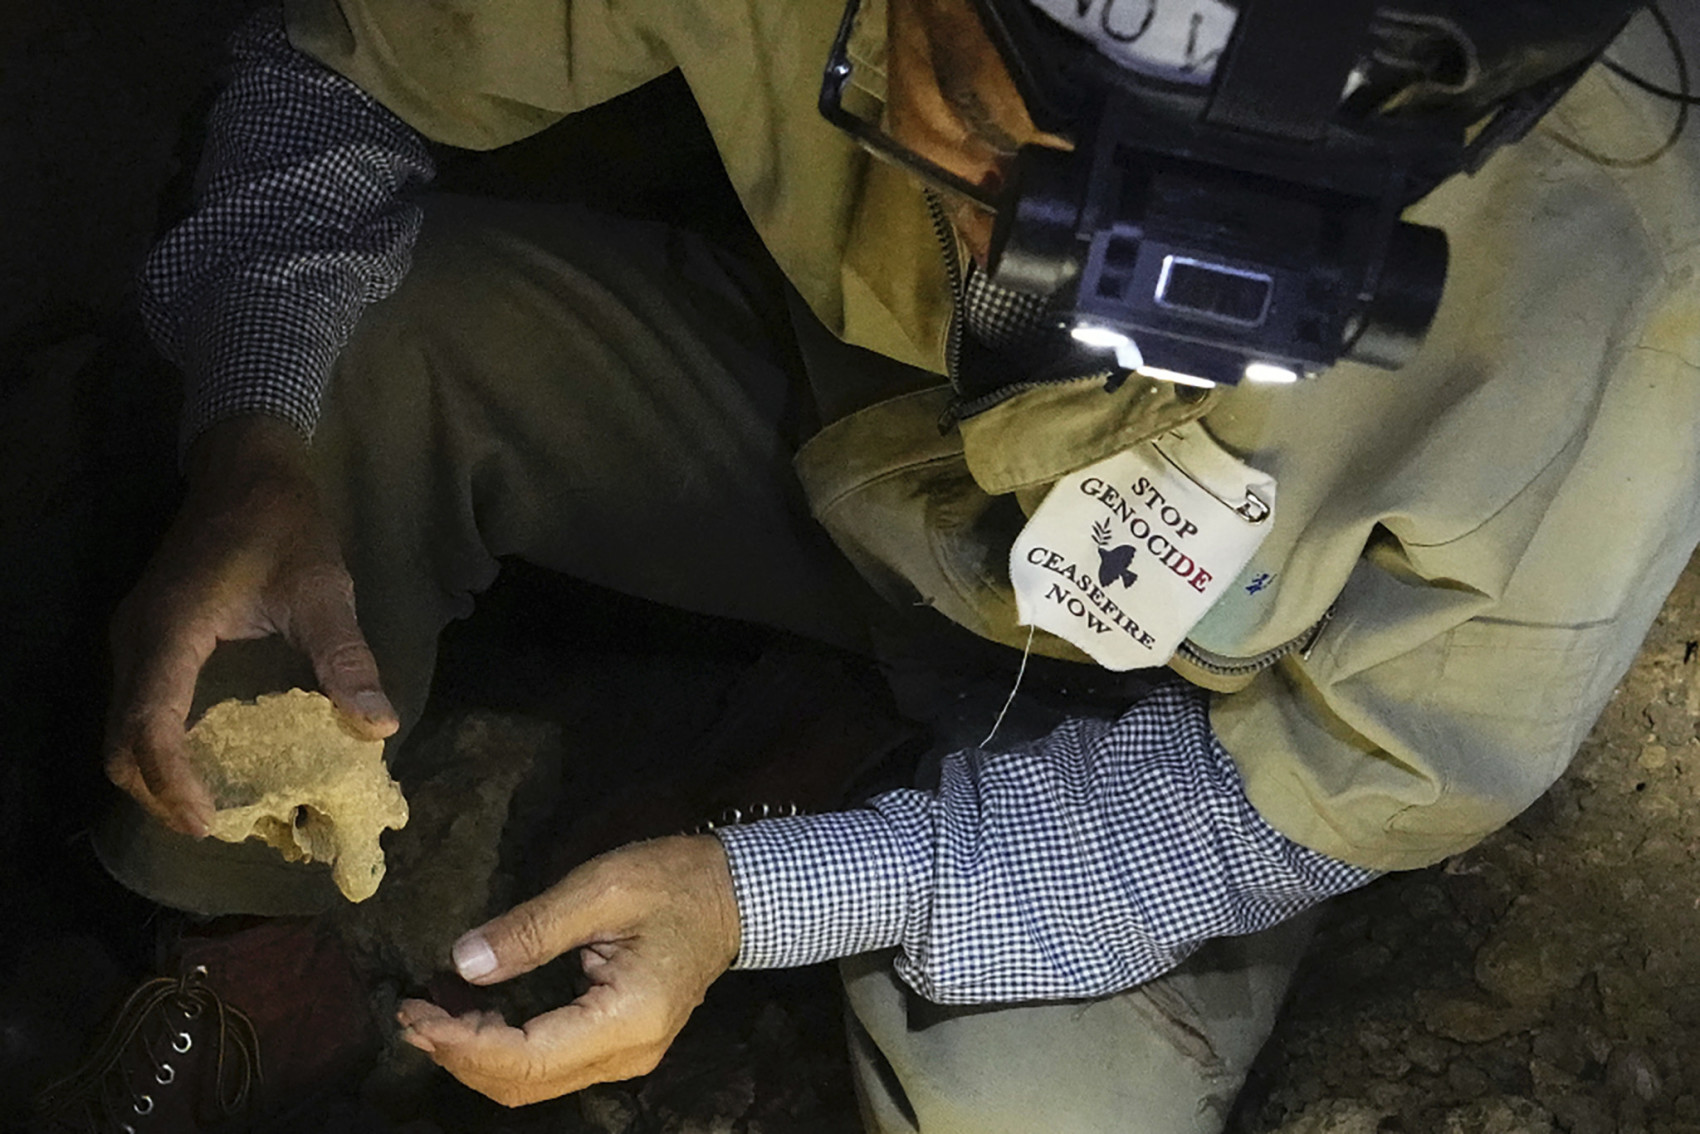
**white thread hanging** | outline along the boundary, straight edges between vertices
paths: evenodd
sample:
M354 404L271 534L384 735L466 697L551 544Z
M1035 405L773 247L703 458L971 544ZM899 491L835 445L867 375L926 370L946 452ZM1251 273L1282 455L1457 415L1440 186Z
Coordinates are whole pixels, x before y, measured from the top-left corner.
M983 748L992 740L1006 716L1019 690L1031 652L1036 625L1030 625L1029 633L1014 683L990 730L978 747Z

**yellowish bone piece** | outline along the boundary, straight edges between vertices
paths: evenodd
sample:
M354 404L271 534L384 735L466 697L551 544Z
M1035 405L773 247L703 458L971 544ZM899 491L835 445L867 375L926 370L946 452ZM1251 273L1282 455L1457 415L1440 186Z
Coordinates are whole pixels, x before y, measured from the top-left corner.
M383 762L383 741L364 740L347 729L327 697L295 688L285 693L262 695L255 702L225 701L210 708L188 734L189 758L213 794L216 808L210 834L229 843L257 838L281 851L286 860L329 862L334 882L350 901L362 902L376 891L386 869L379 837L384 828L402 829L409 817L405 798Z

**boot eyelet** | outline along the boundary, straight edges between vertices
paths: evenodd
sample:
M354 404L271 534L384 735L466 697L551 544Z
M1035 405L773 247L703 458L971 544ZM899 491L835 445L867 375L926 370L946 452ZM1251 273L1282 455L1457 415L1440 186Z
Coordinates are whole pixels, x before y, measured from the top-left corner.
M151 1096L143 1094L136 1097L133 1101L133 1110L139 1115L146 1115L151 1113L154 1109L154 1102Z
M193 1048L193 1038L187 1031L181 1031L171 1041L171 1049L179 1054L186 1054Z
M175 1081L175 1068L169 1063L161 1063L155 1075L156 1082L162 1085L168 1085Z

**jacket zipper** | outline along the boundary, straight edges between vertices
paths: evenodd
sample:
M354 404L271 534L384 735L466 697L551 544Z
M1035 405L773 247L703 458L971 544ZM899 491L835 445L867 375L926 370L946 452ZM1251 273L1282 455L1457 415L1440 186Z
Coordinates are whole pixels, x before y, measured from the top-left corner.
M960 379L961 347L966 299L965 273L956 237L936 192L928 188L924 193L930 219L941 248L952 295L952 314L947 330L946 355L946 374L957 395L941 416L938 425L941 434L947 433L960 421L990 409L1019 394L1044 387L1084 381L1110 381L1116 373L1113 369L1052 379L1036 379L1008 384L971 399L962 397Z
M1196 645L1189 639L1182 642L1176 652L1201 669L1216 676L1237 677L1255 674L1274 665L1284 657L1296 653L1302 658L1308 658L1326 626L1334 616L1335 608L1331 605L1316 623L1294 638L1251 657L1235 658L1214 653Z
M955 235L936 192L927 188L924 193L930 219L942 251L952 296L952 312L947 331L946 354L946 374L952 386L960 394L959 375L963 313L966 297L961 259Z

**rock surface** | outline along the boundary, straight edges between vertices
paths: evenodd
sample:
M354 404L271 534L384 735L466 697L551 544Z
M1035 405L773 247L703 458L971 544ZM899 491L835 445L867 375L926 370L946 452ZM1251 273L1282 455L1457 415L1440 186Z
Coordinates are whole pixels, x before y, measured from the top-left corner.
M345 913L338 923L353 949L371 965L421 985L448 968L450 946L462 933L496 913L513 895L504 892L498 867L503 834L516 788L537 763L560 761L560 728L546 721L481 711L456 716L420 744L406 771L414 819L390 841L391 877L373 900Z

